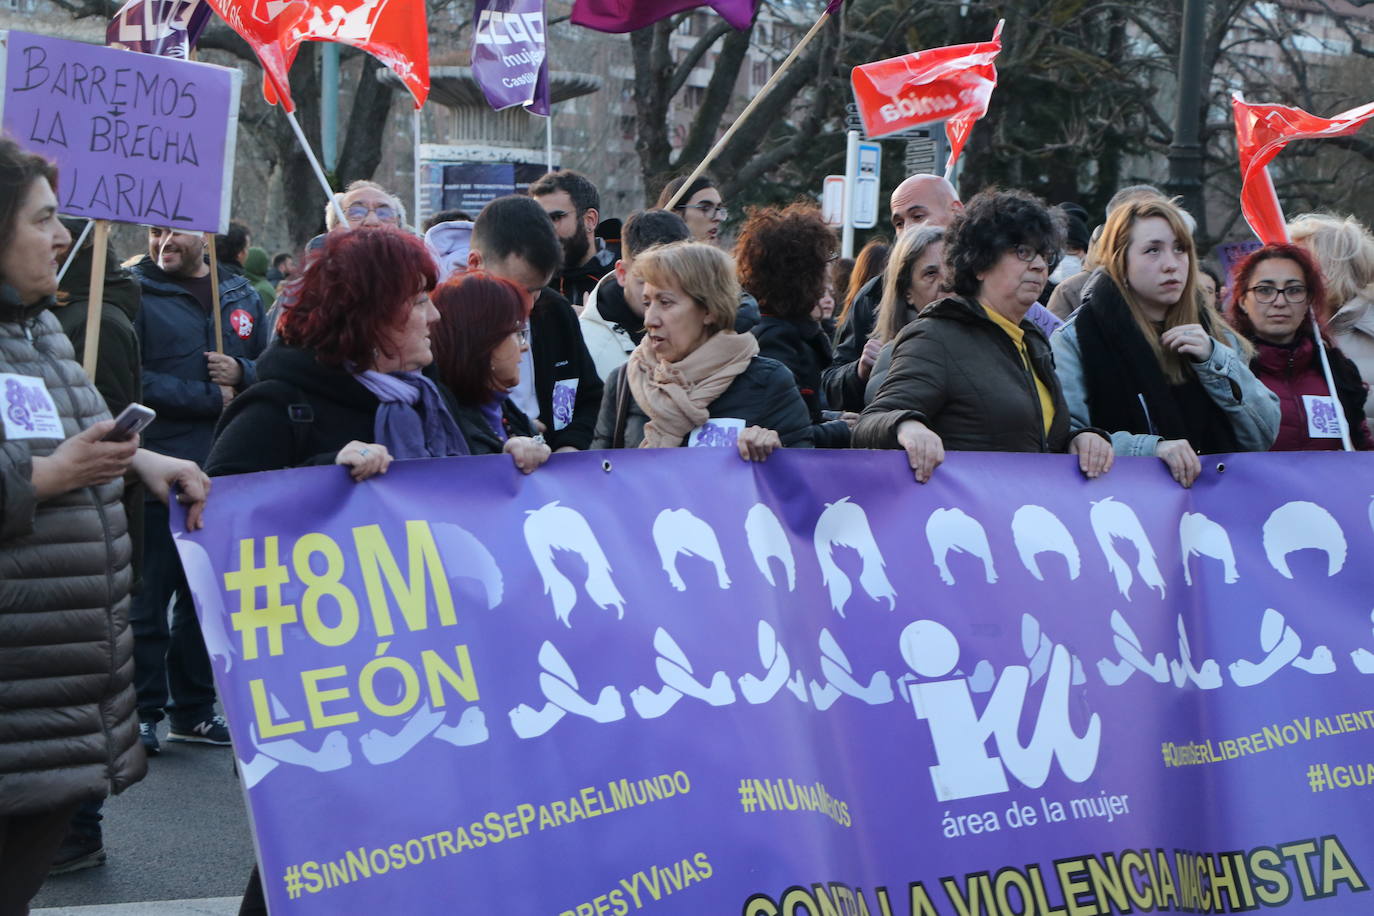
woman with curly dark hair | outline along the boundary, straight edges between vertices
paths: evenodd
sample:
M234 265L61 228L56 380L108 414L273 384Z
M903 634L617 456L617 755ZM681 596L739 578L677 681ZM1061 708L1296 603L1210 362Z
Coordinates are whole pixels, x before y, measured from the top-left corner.
M947 278L954 295L934 301L897 335L890 372L853 432L855 447L904 449L917 481L925 483L944 458L945 449L978 451L1069 452L1078 455L1080 469L1090 479L1108 471L1112 463L1112 446L1105 433L1073 425L1060 388L1048 342L1026 313L1038 298L1061 246L1062 232L1041 200L1020 191L986 191L977 195L949 225L944 238Z
M758 300L762 318L750 331L758 339L760 355L779 361L792 371L814 428L814 443L817 448L843 448L849 445L851 424L858 416L850 414L847 420L827 412L821 387L821 374L832 358L830 339L813 312L824 291L827 267L836 250L837 238L814 205L794 204L784 209L767 208L752 211L742 229L734 251L741 282Z

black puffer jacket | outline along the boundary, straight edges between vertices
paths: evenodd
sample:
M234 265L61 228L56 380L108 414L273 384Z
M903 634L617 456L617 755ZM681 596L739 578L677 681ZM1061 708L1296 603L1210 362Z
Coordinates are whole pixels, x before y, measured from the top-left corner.
M777 360L792 371L799 392L808 410L813 428L813 441L816 448L847 448L850 443L850 428L845 421L822 416L828 406L821 388L823 370L831 364L830 342L820 323L810 318L795 320L765 314L750 332L758 339L760 356Z
M145 775L146 763L138 737L133 686L133 638L128 622L131 550L121 501L122 481L75 490L38 503L31 481L33 458L49 456L61 442L55 439L9 437L0 424L0 817L43 812L74 801L98 799L128 787ZM12 287L0 285L0 372L41 378L59 413L67 438L109 416L103 400L75 361L70 342L46 306L21 307Z
M756 356L744 372L709 405L708 414L713 419L734 418L743 420L745 427L757 426L777 431L784 447L813 448L813 427L790 370L775 360ZM620 382L626 367L620 366L608 376L592 449L611 449L615 430ZM627 386L624 394L629 400L624 436L624 447L636 449L643 440L643 431L650 419L635 401Z
M1048 342L1031 320L1020 322L1031 367L1050 392L1055 413L1047 436L1037 386L1011 337L989 318L977 302L950 296L929 305L896 338L891 367L873 402L865 409L853 434L855 448L898 448L897 427L907 419L919 420L940 436L946 450L1020 452L1065 452L1073 436L1085 429L1073 429Z

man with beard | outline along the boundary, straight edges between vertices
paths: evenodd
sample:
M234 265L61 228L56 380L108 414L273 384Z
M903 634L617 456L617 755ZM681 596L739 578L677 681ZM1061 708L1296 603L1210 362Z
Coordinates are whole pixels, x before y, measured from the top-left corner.
M564 264L550 284L568 300L579 313L587 296L614 266L616 257L594 233L600 219L598 190L586 177L574 171L564 170L547 173L531 186L529 192L550 217L562 247Z
M147 256L131 269L142 289L142 306L134 322L142 353L143 402L157 412L157 418L143 433L143 446L152 451L204 464L221 411L237 393L255 380L255 359L268 342L262 304L248 279L220 267L218 274L224 353L216 352L210 270L205 258L206 240L202 234L161 227L149 227ZM142 590L133 597L130 618L135 640L134 663L141 740L150 756L160 750L156 726L165 713L171 718L170 740L227 746L230 742L224 719L216 713L212 671L188 586L168 526L168 509L150 495L145 502L145 534ZM166 606L174 599L170 627Z

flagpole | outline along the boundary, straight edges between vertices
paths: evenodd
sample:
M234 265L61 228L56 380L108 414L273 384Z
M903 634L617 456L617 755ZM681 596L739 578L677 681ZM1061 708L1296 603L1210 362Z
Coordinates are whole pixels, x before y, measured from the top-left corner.
M551 173L554 169L553 136L552 127L552 106L551 104L549 113L546 117L546 152L547 170Z
M828 7L766 83L683 183L664 208L671 210L677 205L693 182L702 175L743 123L767 95L810 42L831 17L831 12Z
M347 217L343 210L341 201L335 197L335 191L330 185L321 165L309 143L293 111L287 110L286 101L283 97L281 101L281 107L291 126L327 198L334 207L342 225L347 225Z
M414 224L417 229L422 224L421 213L421 178L421 158L420 151L422 122L421 109L415 108L412 117L413 139L413 193L414 203L413 216Z

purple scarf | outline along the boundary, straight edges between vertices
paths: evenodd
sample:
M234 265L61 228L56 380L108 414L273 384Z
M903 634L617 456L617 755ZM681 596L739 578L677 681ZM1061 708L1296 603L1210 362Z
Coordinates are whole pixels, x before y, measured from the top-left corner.
M408 459L470 455L470 450L461 432L444 403L435 384L419 372L401 372L386 374L370 370L356 373L354 377L381 401L375 417L374 430L376 442L385 446L396 459Z

